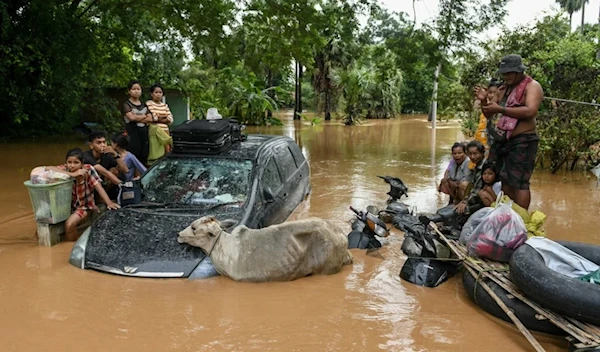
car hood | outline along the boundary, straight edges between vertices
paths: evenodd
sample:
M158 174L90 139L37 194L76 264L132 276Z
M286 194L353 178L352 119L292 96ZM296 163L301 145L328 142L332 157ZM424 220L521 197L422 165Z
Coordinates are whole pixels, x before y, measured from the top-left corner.
M204 252L199 248L177 242L178 233L188 226L195 220L204 215L201 208L191 213L169 212L158 212L148 209L123 208L116 211L107 211L93 224L86 247L85 260L85 268L89 268L123 275L147 277L188 277L205 256ZM214 215L218 220L231 219L240 220L242 216L242 209L237 208L218 213L211 211L209 215Z

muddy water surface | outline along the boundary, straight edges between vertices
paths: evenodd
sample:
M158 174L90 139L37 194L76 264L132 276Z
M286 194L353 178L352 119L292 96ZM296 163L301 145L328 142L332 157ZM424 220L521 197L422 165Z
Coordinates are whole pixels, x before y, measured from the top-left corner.
M402 233L394 233L381 253L385 259L368 256L355 249L355 263L334 276L316 276L285 283L246 284L220 277L197 281L175 279L161 280L128 278L74 268L66 262L72 243L62 243L51 248L37 247L35 235L35 225L27 192L22 183L33 166L60 164L67 149L79 144L75 143L17 143L4 145L0 165L0 337L3 351L250 351L365 351L378 350L401 351L513 351L532 350L517 330L479 310L466 296L458 277L434 289L417 287L399 279L398 274L405 258L400 249ZM431 211L447 201L434 190L450 158L448 150L454 141L462 139L458 125L441 125L433 134L423 117L405 117L397 120L370 122L361 126L347 127L334 123L314 126L287 120L285 126L248 129L253 132L289 135L298 142L311 164L313 191L309 201L293 215L297 218L312 216L345 220L351 218L348 205L363 208L369 204L384 205L388 188L376 175L400 176L411 189L407 202L421 211ZM540 209L548 215L546 229L550 238L600 243L598 211L600 207L600 192L595 182L582 174L554 175L536 171L532 184L532 209ZM548 351L560 351L566 348L565 340L536 335Z

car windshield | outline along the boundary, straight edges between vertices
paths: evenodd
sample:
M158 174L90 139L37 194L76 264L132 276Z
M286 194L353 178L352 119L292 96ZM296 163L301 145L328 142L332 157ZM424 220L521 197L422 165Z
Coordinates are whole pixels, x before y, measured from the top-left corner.
M158 161L156 165L147 172L141 180L143 188L143 198L145 202L187 204L236 204L243 205L249 192L252 167L252 161L248 160L211 158L203 157L180 157L176 158L164 158Z

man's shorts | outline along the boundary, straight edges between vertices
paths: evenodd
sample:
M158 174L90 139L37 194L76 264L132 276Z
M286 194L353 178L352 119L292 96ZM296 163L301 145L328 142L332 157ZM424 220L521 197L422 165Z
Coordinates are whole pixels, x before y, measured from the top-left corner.
M512 137L506 142L498 145L497 148L494 148L497 153L496 158L500 181L504 184L508 185L520 190L528 190L530 186L530 179L534 169L538 149L539 139L538 135L534 133L532 134L522 134Z

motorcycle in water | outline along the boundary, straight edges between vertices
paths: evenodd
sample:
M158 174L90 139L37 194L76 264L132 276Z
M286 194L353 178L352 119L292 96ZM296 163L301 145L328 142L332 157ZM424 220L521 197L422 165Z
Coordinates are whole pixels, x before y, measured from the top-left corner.
M380 241L374 236L385 237L389 236L389 231L383 221L378 218L378 215L367 211L365 212L359 211L352 207L349 208L355 213L356 217L352 225L353 230L348 236L348 248L371 249L376 248L380 248L382 245Z
M400 200L402 196L408 197L408 188L400 178L389 176L376 176L383 180L390 185L390 191L387 193L390 197L386 203L392 203Z

